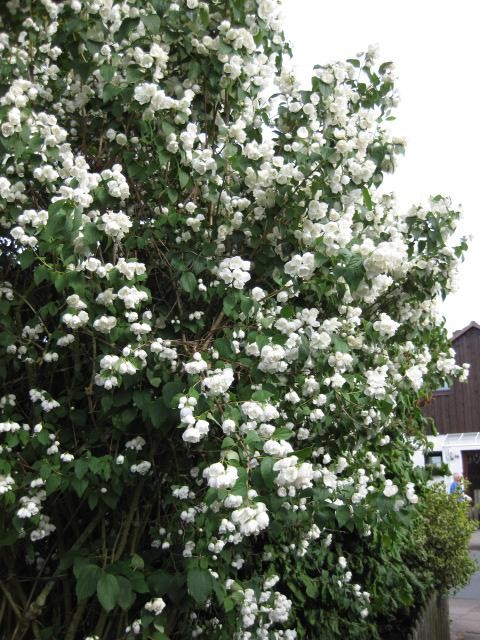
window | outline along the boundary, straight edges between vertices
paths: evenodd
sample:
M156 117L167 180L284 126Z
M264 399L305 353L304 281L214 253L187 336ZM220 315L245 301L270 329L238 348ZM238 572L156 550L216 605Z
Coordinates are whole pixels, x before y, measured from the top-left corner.
M440 467L443 463L442 454L441 450L436 452L425 452L424 456L425 458L425 466L429 466Z

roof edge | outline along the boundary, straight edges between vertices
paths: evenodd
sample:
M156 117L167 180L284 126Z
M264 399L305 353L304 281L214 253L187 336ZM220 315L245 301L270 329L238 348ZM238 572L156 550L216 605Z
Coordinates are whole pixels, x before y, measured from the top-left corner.
M474 321L472 321L465 327L464 328L457 331L453 332L451 339L452 342L456 340L473 328L480 330L480 324Z

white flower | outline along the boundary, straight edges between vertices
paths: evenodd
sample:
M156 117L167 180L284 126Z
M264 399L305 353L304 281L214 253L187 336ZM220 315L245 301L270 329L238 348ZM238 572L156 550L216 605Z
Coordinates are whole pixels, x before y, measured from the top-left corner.
M223 421L221 426L223 431L225 435L228 435L232 433L236 430L236 425L234 420L230 419L227 419Z
M204 371L208 368L207 362L204 361L200 353L193 353L193 360L183 365L186 372L191 375L197 374Z
M407 483L406 488L406 497L409 502L413 504L417 503L419 498L418 497L415 492L415 487L413 483Z
M7 475L0 475L0 495L2 495L12 490L12 488L15 483L11 475L9 474Z
M128 232L133 223L126 214L122 212L107 211L106 213L101 216L105 233L110 236L118 240L122 239Z
M0 433L5 432L14 432L20 430L21 427L19 423L11 421L7 421L5 422L1 422L0 425Z
M130 329L139 339L141 335L145 335L151 332L152 328L150 324L144 322L142 323L134 322L130 325Z
M128 449L136 451L141 451L144 446L145 446L146 442L144 438L140 436L136 436L136 437L130 440L125 443L125 448Z
M192 443L197 443L207 435L209 431L209 423L205 420L201 419L196 421L194 419L194 424L187 427L183 433L182 438L185 442Z
M226 258L221 261L219 265L214 271L215 274L228 285L230 285L237 289L243 289L245 285L250 279L251 277L249 272L251 268L251 263L237 256Z
M389 479L385 480L385 488L384 486L383 494L387 497L391 497L395 496L398 492L398 487L392 482L393 481Z
M224 502L224 506L227 508L234 509L239 508L243 501L243 496L233 494L229 494L225 499Z
M166 605L164 601L161 597L157 597L147 602L144 606L146 610L152 613L156 616L161 614L164 609Z
M423 372L421 367L414 365L406 370L405 375L409 380L415 390L420 390L423 384Z
M330 379L330 383L333 389L334 388L341 388L346 382L346 380L340 373L336 372Z
M297 131L297 137L304 139L308 137L309 133L307 128L302 126Z
M373 328L379 333L383 336L388 338L393 337L401 323L396 322L389 316L385 313L380 314L380 319L373 323Z
M269 521L266 505L260 501L250 506L241 508L232 512L231 517L231 521L239 530L242 535L246 536L257 535L263 530L268 527Z
M273 440L269 440L265 442L265 443L263 448L264 452L271 456L278 457L284 457L293 452L293 448L288 442L284 440L278 441Z
M266 294L264 290L259 287L255 287L251 292L252 297L255 301L259 302L265 298Z
M149 471L151 467L152 466L150 462L146 461L143 461L138 464L134 464L130 467L130 471L133 473L137 473L141 475L146 475Z
M109 288L97 295L96 300L97 303L105 306L109 306L113 304L114 300L117 298L117 294L114 293L112 288Z
M202 380L202 388L207 396L211 396L223 395L227 391L234 381L234 374L231 368L228 367L223 369L218 369L208 372L208 376Z
M261 360L258 366L259 369L267 373L280 373L286 371L288 364L285 360L286 356L286 350L280 345L265 345L260 352L260 356Z
M135 276L144 274L146 270L145 264L133 261L127 261L123 258L119 258L115 266L116 269L129 280L135 279ZM99 301L98 299L102 293L97 298L97 302ZM103 301L102 304L106 304ZM109 291L112 292L111 288Z
M83 302L77 294L73 294L69 296L68 296L66 300L67 305L74 309L79 310L86 309L87 305Z
M308 252L301 255L296 255L289 261L285 264L284 269L285 273L291 276L296 276L303 279L309 279L313 274L315 269L314 254Z
M217 462L204 469L203 473L203 477L207 479L208 485L213 488L224 489L233 487L238 478L238 472L236 467L230 466L224 467L223 463Z
M82 310L75 314L65 313L62 317L62 321L71 329L77 329L82 327L86 325L89 319L88 313Z
M367 370L365 374L367 381L367 387L365 391L366 395L379 399L383 399L386 395L386 391L388 367L385 364L373 370Z
M108 333L115 327L117 323L117 319L113 316L102 316L95 320L93 324L94 329L102 333Z
M118 291L117 296L122 300L124 304L127 309L132 309L137 306L142 302L147 300L148 296L146 292L136 289L138 288L124 286Z

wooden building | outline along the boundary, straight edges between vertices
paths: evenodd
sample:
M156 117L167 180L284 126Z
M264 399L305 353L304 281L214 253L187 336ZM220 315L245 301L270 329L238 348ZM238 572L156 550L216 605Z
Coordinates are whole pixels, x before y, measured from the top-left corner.
M456 353L457 364L470 363L468 384L457 382L450 388L440 389L434 393L431 403L425 407L424 414L434 419L438 432L442 434L465 432L470 433L480 431L480 325L472 321L467 327L454 333L452 337L452 346Z
M452 346L455 351L457 364L470 363L468 383L457 382L450 388L439 389L433 394L432 401L423 408L424 415L433 418L439 435L429 437L433 447L432 451L423 453L423 461L419 459L420 453L416 456L416 463L437 465L441 463L447 463L452 474L459 473L467 479L470 484L468 492L476 504L480 503L480 325L473 321L467 326L452 335Z

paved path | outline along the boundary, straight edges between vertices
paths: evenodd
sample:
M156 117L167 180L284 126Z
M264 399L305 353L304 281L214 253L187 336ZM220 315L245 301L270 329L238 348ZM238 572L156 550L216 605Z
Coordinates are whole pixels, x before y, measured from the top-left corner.
M449 599L449 611L451 623L451 640L480 640L480 570L473 575L469 584ZM480 562L480 530L477 530L472 537L470 545L471 555Z

